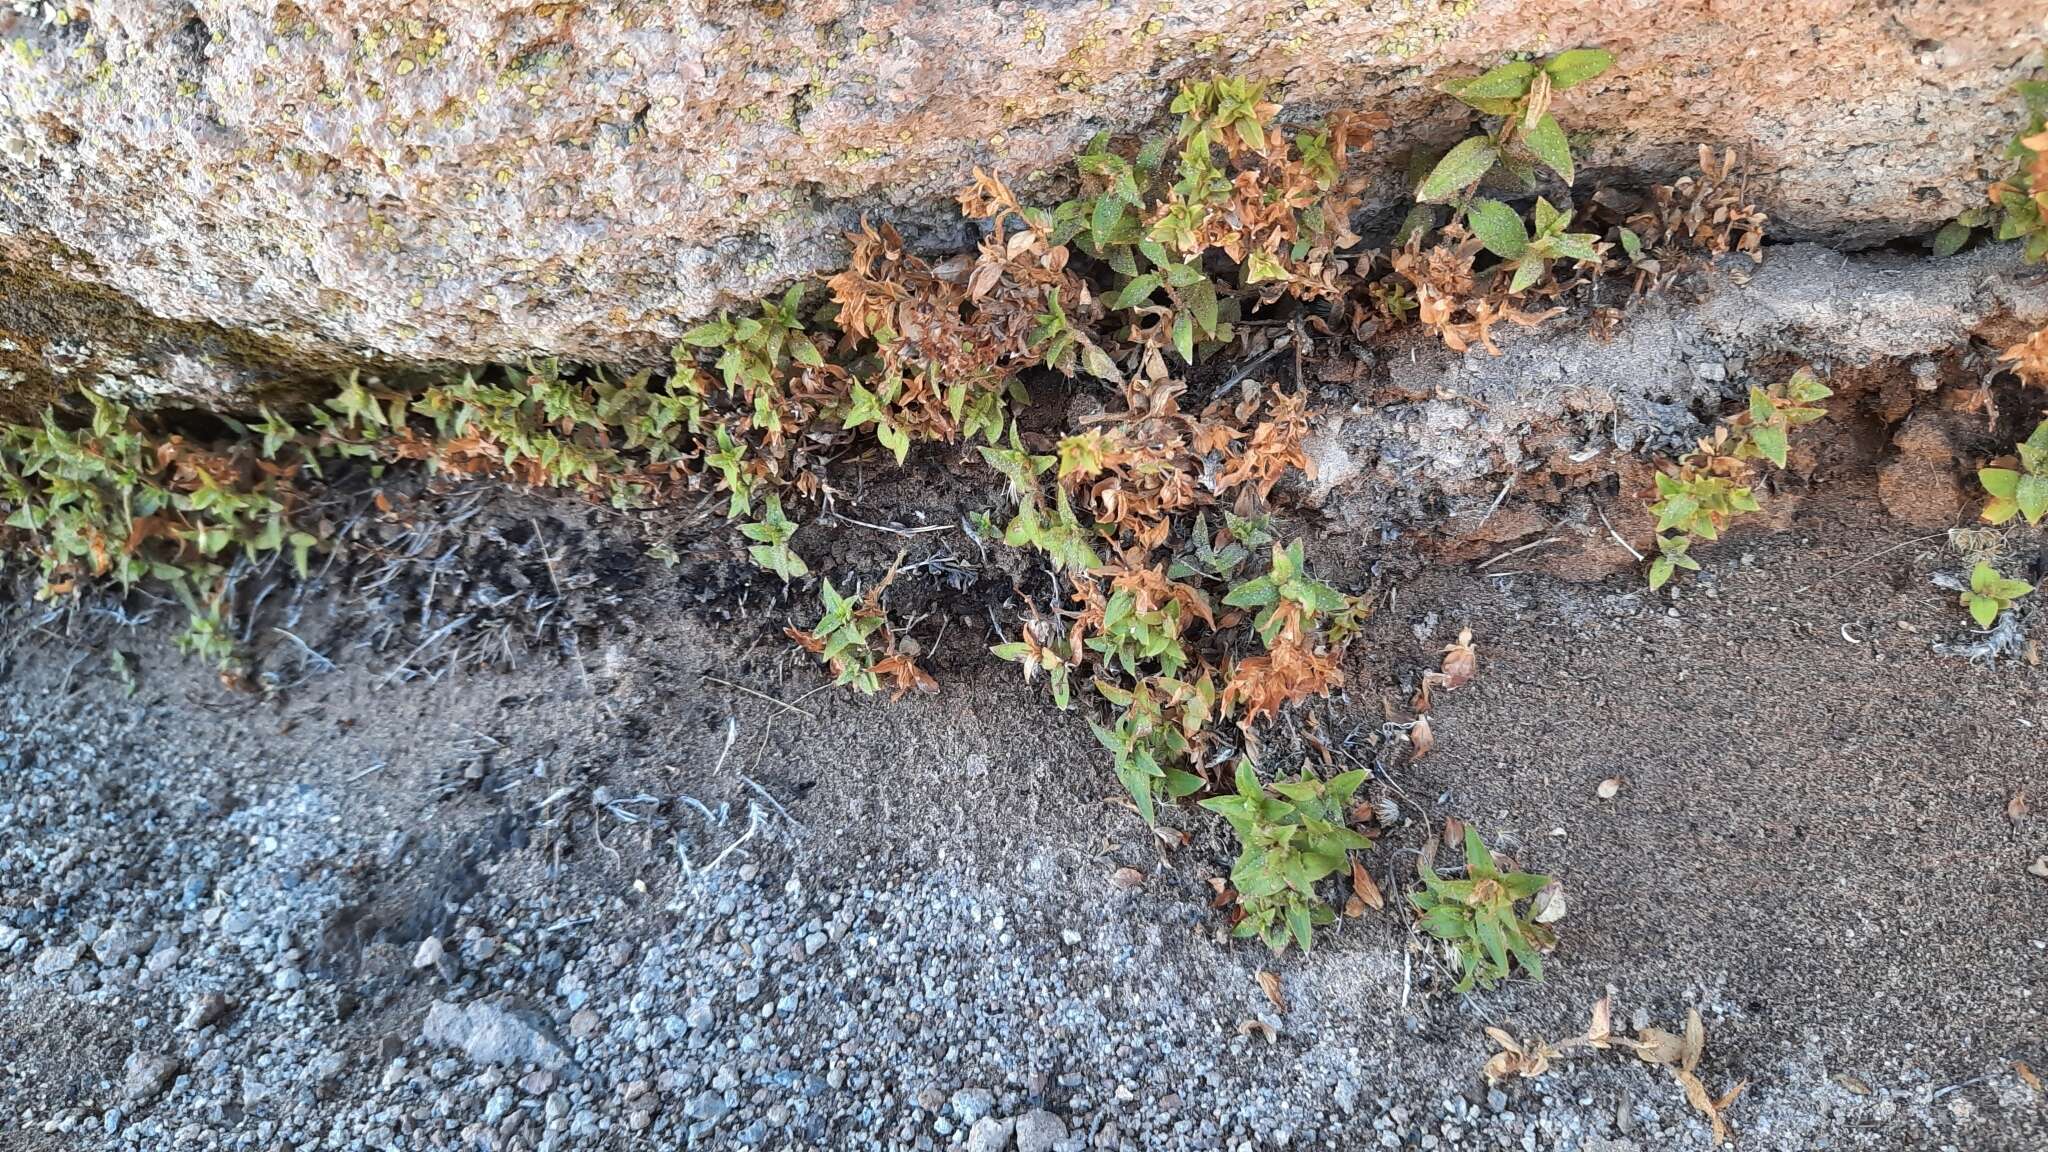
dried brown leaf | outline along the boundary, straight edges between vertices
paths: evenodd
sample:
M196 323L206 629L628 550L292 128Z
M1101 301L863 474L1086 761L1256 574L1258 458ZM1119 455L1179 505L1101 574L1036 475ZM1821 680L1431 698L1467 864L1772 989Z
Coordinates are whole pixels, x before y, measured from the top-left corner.
M1591 1020L1585 1038L1586 1042L1591 1046L1598 1049L1607 1049L1612 1039L1612 1004L1611 995L1603 997L1594 1004L1591 1014Z
M1240 1022L1237 1028L1238 1036L1247 1037L1256 1032L1261 1034L1269 1045L1277 1044L1278 1031L1271 1025L1262 1020L1254 1019L1249 1019Z
M1488 1026L1483 1030L1502 1049L1487 1061L1482 1071L1489 1082L1498 1082L1512 1077L1535 1078L1549 1071L1551 1059L1559 1054L1556 1048L1540 1041L1525 1045L1516 1041L1511 1034L1500 1028Z
M1116 887L1129 890L1139 888L1143 886L1145 879L1144 873L1136 868L1127 866L1116 869L1112 874L1111 883Z
M1351 863L1351 882L1355 898L1376 911L1385 909L1385 902L1383 896L1376 882L1365 868L1354 858Z
M2005 807L2006 818L2015 825L2028 816L2030 809L2030 804L2025 789L2016 789Z
M1635 1046L1638 1057L1645 1062L1660 1065L1676 1065L1684 1055L1685 1043L1681 1037L1665 1030L1654 1027L1638 1031Z
M1445 647L1441 668L1442 678L1439 684L1446 690L1454 690L1470 682L1476 674L1476 647L1471 643L1472 635L1470 628L1463 628L1456 642Z
M1599 798L1605 800L1610 800L1615 798L1622 787L1623 781L1621 777L1610 777L1602 781L1596 789L1596 793Z
M1289 1009L1283 994L1279 977L1273 972L1261 970L1256 975L1256 980L1261 990L1276 1009L1284 1015Z
M2014 1061L2014 1070L2017 1076L2038 1095L2048 1095L2048 1087L2044 1087L2043 1079L2024 1061Z
M1674 1074L1685 1091L1688 1103L1708 1119L1713 1129L1714 1143L1718 1146L1731 1142L1732 1134L1724 1114L1748 1086L1749 1081L1741 1081L1718 1099L1711 1097L1704 1085L1693 1071L1674 1068Z
M1463 844L1464 822L1456 817L1447 817L1443 826L1441 837L1443 845L1448 848L1457 848Z
M1703 1021L1696 1009L1689 1009L1684 1032L1681 1068L1686 1071L1695 1071L1702 1056L1706 1037Z
M1426 756L1433 747L1434 743L1433 731L1426 715L1417 719L1409 730L1408 737L1413 748L1413 760L1419 760Z

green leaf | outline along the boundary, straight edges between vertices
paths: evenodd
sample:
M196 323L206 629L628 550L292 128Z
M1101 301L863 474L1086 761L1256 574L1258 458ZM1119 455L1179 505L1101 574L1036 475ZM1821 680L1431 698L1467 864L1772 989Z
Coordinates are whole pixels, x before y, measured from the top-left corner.
M1193 319L1189 312L1183 310L1176 314L1172 330L1172 337L1175 348L1185 362L1192 365L1194 357L1194 340Z
M1469 80L1458 83L1457 90L1451 94L1467 100L1515 99L1528 94L1537 68L1531 61L1516 60L1507 62Z
M1294 938L1304 952L1309 951L1311 946L1310 936L1311 932L1310 914L1306 905L1298 900L1288 905L1286 917L1288 927Z
M1553 238L1553 249L1559 257L1580 261L1590 262L1599 260L1599 253L1595 245L1598 237L1588 233L1566 233Z
M1468 209L1468 221L1474 235L1478 237L1487 250L1495 255L1508 260L1519 258L1528 248L1528 236L1520 215L1507 205L1489 198L1478 198L1473 200Z
M1082 362L1085 369L1097 378L1122 384L1123 378L1111 357L1098 346L1091 342L1082 348Z
M733 327L727 320L721 319L696 326L683 334L682 339L684 343L694 347L716 347L724 345L733 337Z
M1657 590L1670 579L1674 570L1674 563L1672 559L1660 556L1652 561L1649 572L1649 588L1653 591Z
M1393 238L1393 243L1397 246L1403 246L1412 238L1426 232L1436 225L1436 210L1428 204L1416 204L1409 209Z
M1554 116L1546 112L1523 136L1524 142L1542 163L1553 171L1569 186L1574 180L1574 163L1566 136Z
M1512 278L1509 289L1510 293L1519 293L1526 290L1540 279L1547 266L1545 261L1538 257L1530 256L1520 261Z
M1974 230L1960 221L1951 221L1945 225L1936 233L1933 243L1933 253L1938 257L1947 257L1960 250L1970 239Z
M1477 831L1471 824L1466 824L1464 830L1463 846L1465 852L1468 875L1478 879L1497 875L1498 871L1494 858Z
M2015 499L2021 474L2014 470L2002 468L1984 468L1979 470L1978 475L1980 482L1987 492L1993 496L2008 499Z
M1966 593L1965 597L1970 613L1980 627L1988 628L1992 626L2000 610L2000 604L1995 600L1984 596Z
M1758 424L1751 429L1751 440L1765 457L1781 468L1786 466L1789 444L1787 431L1783 426L1775 424Z
M1161 276L1156 273L1148 273L1132 279L1112 301L1110 307L1117 310L1127 309L1146 302L1161 285Z
M1596 48L1568 50L1547 58L1541 67L1549 76L1554 89L1563 90L1604 73L1614 64L1614 56L1605 50Z
M1417 199L1425 202L1445 200L1475 183L1493 167L1500 154L1490 140L1482 135L1463 140L1440 160L1418 190Z
M1100 246L1106 246L1123 216L1126 206L1122 201L1107 193L1096 198L1090 222L1090 233L1095 243Z
M1213 283L1205 277L1188 287L1185 293L1187 304L1193 312L1197 326L1204 334L1214 336L1218 325L1218 302Z
M2030 525L2039 523L2048 512L2048 476L2028 474L2018 480L2014 498L2021 513Z

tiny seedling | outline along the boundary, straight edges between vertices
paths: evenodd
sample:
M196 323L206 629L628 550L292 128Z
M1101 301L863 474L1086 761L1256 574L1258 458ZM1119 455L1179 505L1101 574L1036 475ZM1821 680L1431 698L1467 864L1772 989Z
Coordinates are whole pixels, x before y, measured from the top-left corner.
M1565 232L1572 219L1572 213L1559 211L1545 199L1538 197L1533 211L1533 234L1514 210L1499 201L1481 197L1471 201L1467 223L1488 251L1501 258L1504 266L1514 269L1508 291L1518 294L1539 283L1549 272L1552 261L1562 259L1598 264L1602 254L1596 234Z
M1700 564L1688 555L1692 539L1687 535L1660 535L1657 539L1659 555L1652 560L1649 575L1649 586L1654 592L1669 580L1676 570L1699 571Z
M1981 468L1978 473L1980 482L1990 497L1981 514L1982 519L1992 524L2004 524L2019 515L2030 525L2038 525L2048 513L2048 420L2044 420L2025 441L2016 446L2017 460L2008 461L2015 467L1996 466Z
M2011 607L2014 600L2032 593L2034 586L2023 581L2004 577L1988 563L1980 562L1973 567L1969 588L1961 594L1961 603L1980 627L1990 628L2001 612Z
M779 576L785 583L808 574L809 570L804 561L790 549L789 544L798 526L786 518L780 498L776 493L766 495L765 512L760 522L742 525L740 530L747 538L759 542L749 547L749 555L756 565Z
M895 681L895 699L914 688L926 692L937 691L937 682L915 664L913 652L899 646L879 599L895 574L893 569L888 577L858 600L841 595L828 579L822 582L821 597L825 612L809 632L790 627L784 633L804 649L812 653L834 673L834 686L851 686L868 697L880 691L885 678Z
M1295 780L1277 780L1269 787L1262 786L1249 760L1240 759L1235 770L1235 794L1202 800L1200 805L1227 818L1239 840L1239 855L1229 876L1240 913L1233 931L1238 938L1260 938L1277 954L1292 942L1309 951L1313 927L1333 922L1335 914L1316 891L1320 881L1347 868L1350 851L1370 849L1373 841L1347 827L1346 814L1366 776L1365 770L1353 770L1325 780L1304 769Z
M1418 867L1425 887L1409 896L1424 931L1448 944L1456 959L1459 975L1455 990L1462 993L1479 986L1491 988L1518 967L1536 982L1544 978L1540 953L1555 945L1554 931L1516 908L1552 883L1549 877L1519 872L1502 872L1475 828L1464 826L1465 878L1445 879L1425 863Z

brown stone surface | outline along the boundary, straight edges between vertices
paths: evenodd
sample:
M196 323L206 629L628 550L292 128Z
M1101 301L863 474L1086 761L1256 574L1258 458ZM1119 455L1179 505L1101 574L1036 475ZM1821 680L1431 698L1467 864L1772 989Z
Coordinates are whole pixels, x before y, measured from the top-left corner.
M0 332L0 382L17 387L64 379L199 396L247 387L249 369L324 372L342 361L500 361L535 352L609 361L659 358L687 320L835 264L841 232L866 210L901 220L931 244L959 239L949 195L979 163L1043 192L1090 134L1159 123L1176 79L1223 72L1280 80L1294 113L1353 104L1387 112L1396 124L1379 155L1391 163L1413 142L1448 143L1463 130L1460 108L1429 86L1517 51L1599 43L1618 53L1616 70L1569 93L1562 117L1577 135L1586 180L1676 175L1702 140L1750 151L1778 234L1870 242L1926 230L1974 201L2019 113L2008 87L2038 61L2043 2L1617 4L1610 0L1374 4L1176 0L1112 4L786 3L264 2L103 0L48 20L65 3L0 5L0 232L9 282L57 283L155 334L68 330L72 309L14 309ZM1398 197L1398 181L1379 181L1379 205Z

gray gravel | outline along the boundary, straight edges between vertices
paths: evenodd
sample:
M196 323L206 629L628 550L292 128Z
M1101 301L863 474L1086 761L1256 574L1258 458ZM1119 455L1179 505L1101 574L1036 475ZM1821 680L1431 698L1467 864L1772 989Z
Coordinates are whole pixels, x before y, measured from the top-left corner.
M0 1039L13 1070L0 1079L0 1107L25 1149L416 1149L811 1148L1074 1152L1084 1149L1451 1148L1631 1152L1707 1146L1706 1129L1666 1081L1627 1061L1565 1066L1541 1082L1485 1086L1472 1040L1513 1008L1498 997L1369 1019L1352 1015L1346 980L1400 981L1399 935L1369 948L1340 933L1307 965L1213 942L1197 863L1136 891L1106 881L1117 861L1058 862L1062 847L1022 856L1002 883L957 859L871 845L849 831L806 827L738 788L726 809L668 794L663 836L561 858L516 835L484 855L465 854L485 830L414 802L365 816L379 774L329 774L240 752L176 697L124 707L108 691L63 708L44 689L0 686ZM1871 1121L1921 1133L1967 1102L1929 1085L1858 1096L1827 1086L1744 1120L1747 1146L1791 1149ZM1251 976L1263 966L1282 969L1293 1003L1284 1015L1264 1000ZM1414 1038L1412 1064L1389 1065L1386 1032Z

